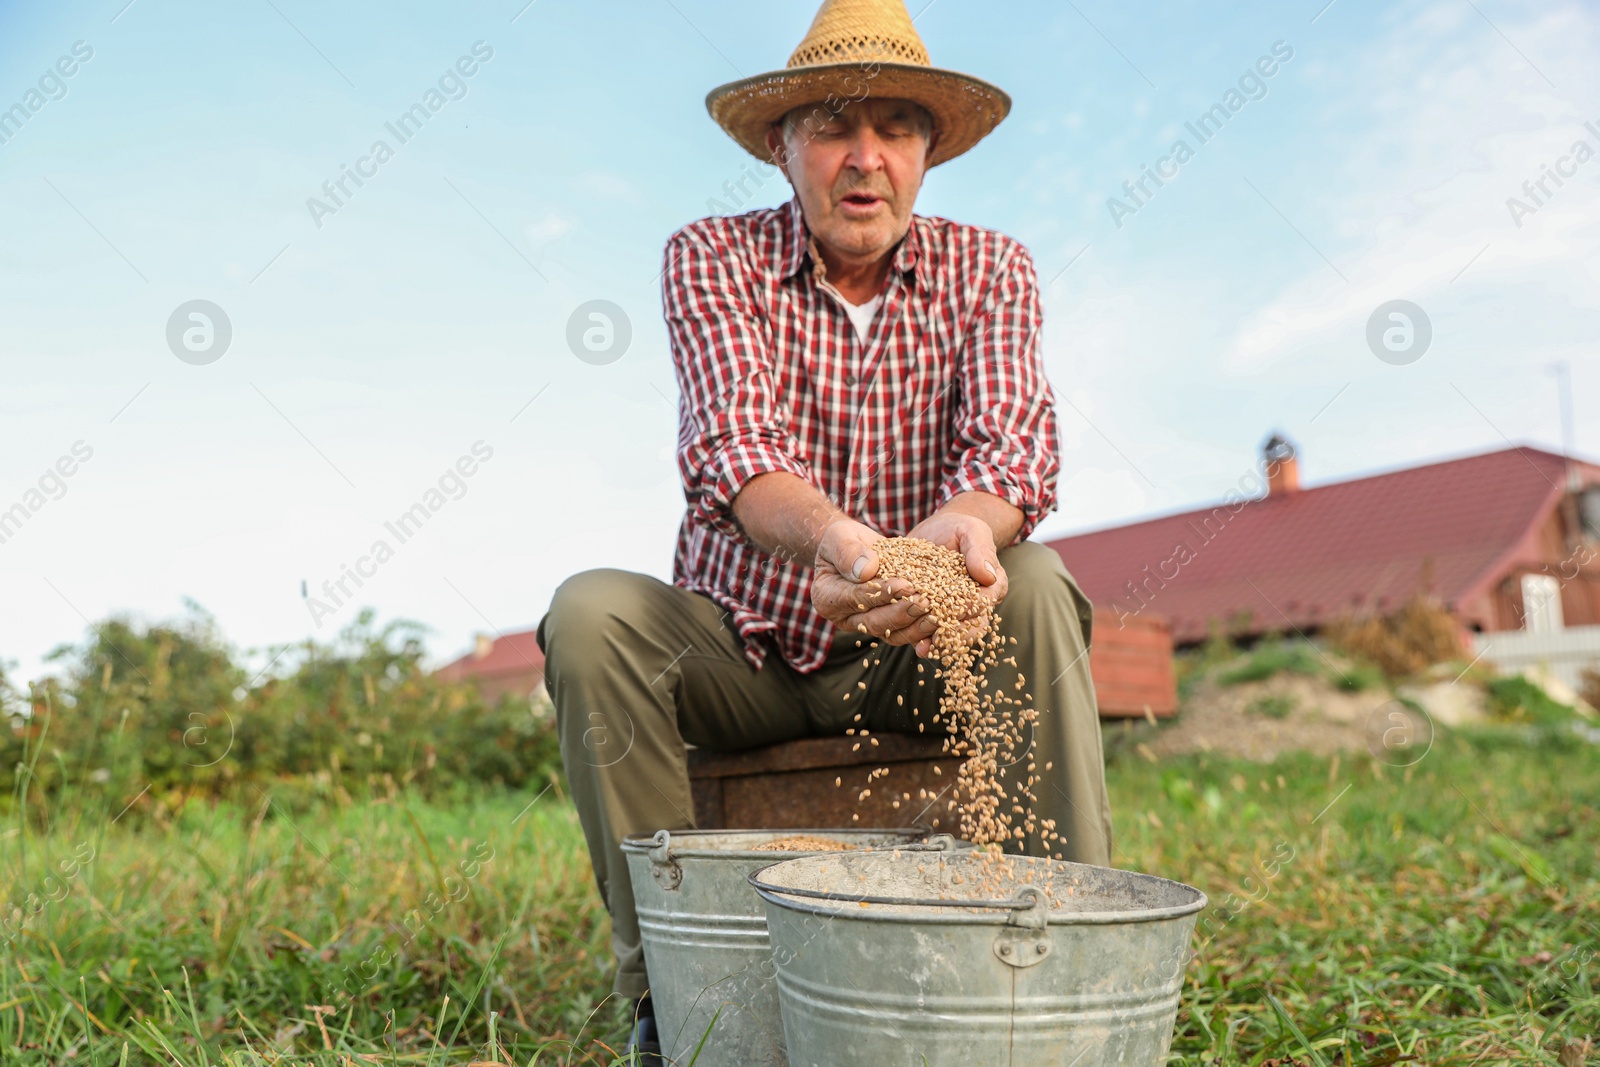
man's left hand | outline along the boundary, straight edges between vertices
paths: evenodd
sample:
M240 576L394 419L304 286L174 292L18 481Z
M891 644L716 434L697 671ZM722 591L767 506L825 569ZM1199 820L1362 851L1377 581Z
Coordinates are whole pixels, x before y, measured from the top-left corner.
M1007 575L999 563L993 530L987 522L975 516L956 511L945 510L934 514L909 531L908 536L920 538L961 553L965 559L967 571L987 599L998 606L1009 590ZM967 639L974 640L982 634L984 628L975 615ZM927 656L931 648L930 640L924 639L917 643L916 651L919 656Z

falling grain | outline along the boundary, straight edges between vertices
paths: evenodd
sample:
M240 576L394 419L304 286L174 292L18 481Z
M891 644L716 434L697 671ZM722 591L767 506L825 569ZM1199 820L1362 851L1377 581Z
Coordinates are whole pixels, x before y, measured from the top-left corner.
M1008 782L1004 771L1023 761L1037 716L1019 671L1016 696L988 688L985 672L1000 661L1001 649L1017 640L1000 635L993 604L967 572L963 555L918 538L889 538L876 543L880 579L901 579L911 586L937 626L929 641L931 658L939 663L933 675L944 683L938 716L947 729L946 750L962 760L953 794L958 797L962 836L997 853L1001 843L1036 834L1043 842L1060 841L1052 824L1033 815L1035 775L1031 760L1025 773Z

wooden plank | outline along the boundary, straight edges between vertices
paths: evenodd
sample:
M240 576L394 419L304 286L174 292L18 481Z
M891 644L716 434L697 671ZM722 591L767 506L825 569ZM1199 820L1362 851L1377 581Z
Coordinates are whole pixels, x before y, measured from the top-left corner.
M944 751L941 738L918 735L874 734L880 744L861 743L860 751L851 751L860 740L855 737L829 737L807 738L767 747L731 752L715 752L704 749L690 749L688 762L691 778L721 778L827 768L882 765L937 757Z
M723 786L723 778L696 778L692 777L690 783L693 809L695 813L695 822L698 829L723 829L729 827L725 810Z
M890 773L873 781L869 797L857 799L868 783L868 767L825 768L716 778L723 793L719 826L782 829L921 826L948 830L956 821L948 805L959 761L947 757L886 764ZM711 828L707 818L713 813L700 811L697 801L697 817L704 828ZM842 776L843 785L834 784Z

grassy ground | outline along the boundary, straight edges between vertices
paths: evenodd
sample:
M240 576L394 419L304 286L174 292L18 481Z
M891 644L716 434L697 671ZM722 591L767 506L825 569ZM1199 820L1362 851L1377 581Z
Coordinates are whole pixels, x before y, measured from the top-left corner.
M608 935L571 808L555 788L543 795L479 793L428 803L399 794L376 802L291 803L259 791L221 805L145 796L126 814L72 808L20 816L0 833L0 896L10 910L0 960L0 1064L184 1064L313 1063L608 1062L625 1023L619 1006L607 1003ZM1204 756L1157 764L1114 752L1110 774L1121 866L1177 877L1209 892L1178 1023L1175 1060L1224 1064L1583 1063L1560 1045L1600 1030L1600 748L1552 726L1443 737L1412 767L1295 756L1264 766Z
M154 819L131 814L110 825L65 812L46 834L6 832L0 878L9 901L60 896L23 924L0 971L0 1063L119 1062L126 1041L129 1063L191 1064L271 1062L273 1048L300 1053L283 1062L346 1063L346 1053L380 1054L383 1062L455 1062L513 1047L524 1062L535 1047L564 1037L587 1044L617 1031L618 1014L598 1005L607 982L609 927L595 893L574 811L555 791L539 797L480 794L432 805L396 798L295 812L264 792L242 806L193 803ZM487 1012L496 1012L493 1050Z
M1361 760L1289 757L1265 766L1198 757L1165 766L1123 764L1115 776L1120 865L1174 876L1206 889L1213 903L1199 925L1174 1051L1189 1063L1425 1064L1584 1063L1575 1049L1558 1061L1561 1044L1600 1034L1600 751L1560 729L1536 730L1439 737L1432 750L1408 768Z

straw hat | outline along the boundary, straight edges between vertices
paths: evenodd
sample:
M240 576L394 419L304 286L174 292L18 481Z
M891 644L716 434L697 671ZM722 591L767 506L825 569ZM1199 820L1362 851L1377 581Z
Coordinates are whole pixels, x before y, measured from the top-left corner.
M949 160L968 150L997 126L1010 110L1011 100L1004 91L978 78L933 66L902 0L825 0L804 39L790 57L786 69L730 82L711 91L705 100L711 116L739 145L764 162L772 157L764 139L768 128L797 106L824 103L832 93L836 101L870 98L912 100L930 111L940 135L928 162L930 166Z

